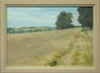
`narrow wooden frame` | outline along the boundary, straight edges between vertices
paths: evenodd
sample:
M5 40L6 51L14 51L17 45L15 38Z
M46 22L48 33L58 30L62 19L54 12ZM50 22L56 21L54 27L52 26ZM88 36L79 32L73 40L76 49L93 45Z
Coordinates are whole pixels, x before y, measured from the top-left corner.
M14 72L21 73L45 73L43 72L50 73L55 73L53 72L59 73L57 72L62 73L100 73L100 20L99 22L100 18L100 0L1 0L0 3L0 20L1 28L0 26L1 33L0 38L1 36L0 40L1 38L0 45L0 72L3 73L16 73ZM6 20L7 16L6 14L7 6L26 6L24 7L30 6L28 7L33 6L93 6L94 10L94 66L92 67L87 67L83 68L77 67L66 68L52 67L48 68L42 67L12 67L14 66L10 67L6 66L7 55L6 54L6 34L7 36L6 29Z

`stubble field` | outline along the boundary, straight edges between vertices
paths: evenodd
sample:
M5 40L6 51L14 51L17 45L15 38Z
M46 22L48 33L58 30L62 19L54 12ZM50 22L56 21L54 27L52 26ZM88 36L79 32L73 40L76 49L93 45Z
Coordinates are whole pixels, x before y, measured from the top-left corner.
M8 34L7 37L7 50L8 60L7 65L10 66L93 66L93 43L92 35L93 35L92 31L89 30L85 32L81 30L83 29L81 28L70 28L72 29L56 30L41 32L26 33L22 33Z

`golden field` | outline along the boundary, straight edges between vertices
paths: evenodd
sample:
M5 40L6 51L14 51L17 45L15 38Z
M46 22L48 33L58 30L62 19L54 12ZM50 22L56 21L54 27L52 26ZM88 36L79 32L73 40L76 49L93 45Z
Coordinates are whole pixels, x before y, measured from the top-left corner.
M82 28L71 28L69 29L60 30L56 30L41 32L23 33L8 34L7 39L8 39L7 41L8 63L7 61L8 66L93 66L93 43L92 45L93 40L92 38L93 32L89 30L85 32L86 31L82 31Z

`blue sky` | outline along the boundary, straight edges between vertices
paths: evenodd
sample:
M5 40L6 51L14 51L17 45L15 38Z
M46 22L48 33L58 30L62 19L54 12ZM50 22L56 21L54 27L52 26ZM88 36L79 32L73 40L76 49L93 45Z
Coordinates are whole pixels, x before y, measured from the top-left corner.
M57 17L60 13L61 11L65 10L67 12L71 12L73 15L72 22L73 20L72 24L76 25L80 25L80 24L77 19L78 19L79 14L77 10L77 7L8 7L7 10L7 27L18 27L16 28L23 27L29 27L33 26L38 27L47 27L45 26L50 27L56 27L55 23L57 19Z

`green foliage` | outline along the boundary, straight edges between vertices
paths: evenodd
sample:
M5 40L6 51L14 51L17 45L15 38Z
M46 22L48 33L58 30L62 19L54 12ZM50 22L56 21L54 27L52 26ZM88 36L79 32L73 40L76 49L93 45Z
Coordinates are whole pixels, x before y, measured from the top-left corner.
M20 28L7 28L7 33L19 33L32 32L37 32L48 31L55 30L55 28L49 27L24 27Z
M92 43L94 43L90 41L92 40L90 39L92 35L90 35L91 31L91 30L87 28L83 28L85 29L82 29L81 36L76 39L81 38L83 39L83 42L85 42L84 46L76 46L73 48L73 52L71 58L71 62L72 60L71 64L74 66L82 66L80 65L85 66L93 66L93 50ZM77 35L79 35L78 33Z
M59 29L64 29L73 27L73 24L71 24L72 20L71 21L72 16L73 18L72 13L68 12L68 13L64 11L62 11L61 10L60 15L57 16L57 20L55 24L56 24L56 28Z
M88 7L80 7L78 8L79 14L80 15L78 19L78 20L80 24L81 24L83 28L86 27L90 27L88 28L93 29L93 8L91 7L86 8Z

